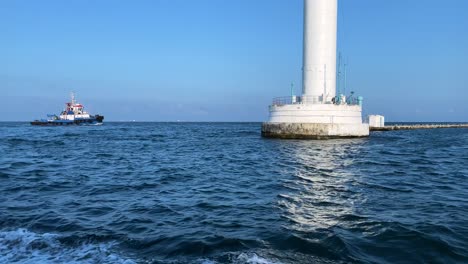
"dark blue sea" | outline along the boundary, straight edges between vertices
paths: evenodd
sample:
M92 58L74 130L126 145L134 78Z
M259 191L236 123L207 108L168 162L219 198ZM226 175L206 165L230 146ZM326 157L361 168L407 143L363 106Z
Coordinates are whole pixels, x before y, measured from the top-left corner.
M260 135L260 123L106 123L102 126L62 127L33 127L26 123L0 123L0 263L247 263L251 264L286 263L468 263L468 129L451 129L375 132L368 138L319 141L263 139Z

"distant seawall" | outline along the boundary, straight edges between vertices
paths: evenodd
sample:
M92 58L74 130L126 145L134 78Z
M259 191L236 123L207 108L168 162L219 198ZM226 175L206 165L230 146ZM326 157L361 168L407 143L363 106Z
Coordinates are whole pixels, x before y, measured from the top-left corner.
M468 123L466 124L421 124L401 125L390 125L382 127L370 127L370 131L385 131L402 130L406 130L427 129L448 128L468 128Z

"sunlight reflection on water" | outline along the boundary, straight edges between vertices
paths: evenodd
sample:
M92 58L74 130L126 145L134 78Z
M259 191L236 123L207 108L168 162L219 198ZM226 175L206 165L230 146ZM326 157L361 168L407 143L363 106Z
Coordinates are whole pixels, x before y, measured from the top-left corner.
M307 231L334 226L338 224L342 216L354 214L356 204L365 199L364 195L353 191L354 178L359 177L353 170L348 169L353 163L353 157L358 155L366 141L365 139L355 139L353 140L313 141L297 141L287 152L289 158L297 163L293 179L284 181L284 186L291 191L281 194L278 203L284 210L284 216L291 221L291 229L299 231Z

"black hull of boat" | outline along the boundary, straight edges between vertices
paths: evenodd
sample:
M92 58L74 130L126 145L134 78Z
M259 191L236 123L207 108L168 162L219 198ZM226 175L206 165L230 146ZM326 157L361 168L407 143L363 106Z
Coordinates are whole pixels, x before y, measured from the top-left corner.
M93 117L95 118L84 119L66 120L61 120L45 121L37 120L30 122L31 125L36 126L60 126L81 125L99 125L103 124L104 116L97 115Z

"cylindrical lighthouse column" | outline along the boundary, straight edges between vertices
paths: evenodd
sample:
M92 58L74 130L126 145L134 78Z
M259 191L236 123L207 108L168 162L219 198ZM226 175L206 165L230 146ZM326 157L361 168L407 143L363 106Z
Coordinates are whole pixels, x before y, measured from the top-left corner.
M307 103L328 102L336 95L336 60L337 38L337 14L338 0L304 0L304 12L303 75L303 101Z

